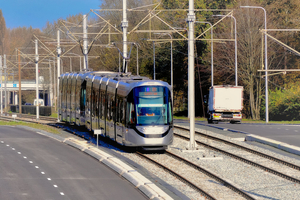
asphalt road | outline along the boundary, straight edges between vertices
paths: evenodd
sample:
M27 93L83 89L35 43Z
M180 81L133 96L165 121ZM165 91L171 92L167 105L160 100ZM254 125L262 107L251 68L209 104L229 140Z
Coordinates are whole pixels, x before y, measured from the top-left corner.
M232 130L236 131L238 131L234 133L237 137L242 136L248 133L249 134L253 134L257 135L278 141L286 143L292 145L300 147L300 125L271 124L253 124L249 123L233 124L222 122L221 122L217 124L207 124L207 121L196 121L195 124L196 127L202 128L206 125L206 128L215 128ZM187 120L176 120L175 118L174 123L176 124L180 124L189 126L189 121ZM229 132L231 131L227 131L228 133L222 132L225 134L233 134Z
M127 181L120 177L113 171L93 158L67 145L25 129L6 126L0 126L0 200L15 200L24 199L32 200L51 199L55 200L64 199L76 200L115 199L128 199L132 200L139 199L147 199L140 191L136 189Z

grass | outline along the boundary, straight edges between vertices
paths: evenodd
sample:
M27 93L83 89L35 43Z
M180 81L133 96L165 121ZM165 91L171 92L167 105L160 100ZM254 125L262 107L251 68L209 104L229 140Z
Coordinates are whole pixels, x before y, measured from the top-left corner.
M0 121L0 126L2 125L15 126L19 125L26 126L37 129L46 131L52 133L56 134L60 134L59 130L50 126L40 124L32 123L22 122L14 121L16 122L11 121L11 122L4 121Z

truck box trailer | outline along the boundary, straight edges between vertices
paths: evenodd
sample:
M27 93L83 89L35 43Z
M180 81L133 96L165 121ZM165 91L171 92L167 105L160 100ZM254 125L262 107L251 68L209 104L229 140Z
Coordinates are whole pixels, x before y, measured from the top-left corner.
M228 121L231 123L240 123L242 119L242 114L241 112L243 108L243 87L241 86L223 85L218 85L210 87L209 92L208 106L207 117L208 123L217 123L220 121Z

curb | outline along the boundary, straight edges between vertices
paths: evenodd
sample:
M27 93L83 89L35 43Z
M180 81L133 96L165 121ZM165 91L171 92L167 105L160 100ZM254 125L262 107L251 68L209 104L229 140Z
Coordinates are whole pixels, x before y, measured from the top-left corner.
M173 200L170 196L157 186L134 169L119 159L101 150L89 145L85 142L80 141L73 138L67 138L61 141L61 142L65 143L82 151L98 160L116 172L136 187L150 199L161 200Z
M287 144L287 143L280 142L278 141L263 137L252 134L247 134L245 138L245 141L253 141L261 143L272 146L281 150L298 155L300 155L300 147L295 146Z

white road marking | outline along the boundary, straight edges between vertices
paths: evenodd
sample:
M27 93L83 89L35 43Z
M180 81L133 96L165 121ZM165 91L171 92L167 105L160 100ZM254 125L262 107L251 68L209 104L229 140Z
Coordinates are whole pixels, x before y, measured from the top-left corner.
M60 195L64 196L65 194L62 192L60 192ZM56 185L52 185L56 188L58 188L58 186ZM51 181L51 178L47 178L47 180ZM11 145L8 144L5 146L9 147ZM25 159L27 159L27 157L25 156L22 157ZM28 162L32 164L33 162L34 161L30 161ZM38 169L39 167L40 166L36 166L34 167ZM41 174L45 174L45 172L41 172ZM4 141L1 141L1 143L4 143ZM12 150L15 150L15 148L12 148ZM21 154L21 152L18 152L18 154Z

